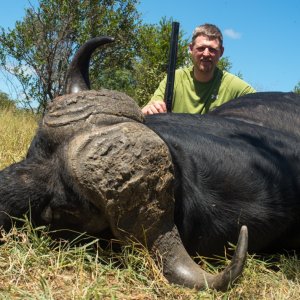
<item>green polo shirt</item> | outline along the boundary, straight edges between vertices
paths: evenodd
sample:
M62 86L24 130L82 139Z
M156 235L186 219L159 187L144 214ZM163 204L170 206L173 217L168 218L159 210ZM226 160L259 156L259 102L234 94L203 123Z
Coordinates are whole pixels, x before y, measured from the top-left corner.
M172 106L172 112L179 113L205 113L226 102L243 95L256 92L253 88L240 78L230 73L223 71L218 68L216 68L213 79L208 82L204 83L195 80L193 73L193 66L187 67L176 70L175 75L174 92ZM149 103L159 100L164 100L165 89L167 78L165 77L154 94Z

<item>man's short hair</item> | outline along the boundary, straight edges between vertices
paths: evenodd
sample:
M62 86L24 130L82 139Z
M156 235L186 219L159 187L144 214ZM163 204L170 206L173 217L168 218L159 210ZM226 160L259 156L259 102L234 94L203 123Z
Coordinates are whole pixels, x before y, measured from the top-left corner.
M210 40L218 39L220 43L220 46L223 46L223 36L219 28L215 25L206 23L206 24L201 25L196 27L194 31L193 32L192 41L193 45L195 40L198 36L202 35L207 36Z

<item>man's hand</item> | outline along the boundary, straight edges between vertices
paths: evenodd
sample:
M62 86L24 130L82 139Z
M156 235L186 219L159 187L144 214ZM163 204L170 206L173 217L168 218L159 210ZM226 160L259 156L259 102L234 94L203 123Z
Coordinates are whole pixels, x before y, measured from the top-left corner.
M142 112L144 115L148 115L160 113L166 113L167 111L165 102L160 101L156 101L149 104L142 108Z

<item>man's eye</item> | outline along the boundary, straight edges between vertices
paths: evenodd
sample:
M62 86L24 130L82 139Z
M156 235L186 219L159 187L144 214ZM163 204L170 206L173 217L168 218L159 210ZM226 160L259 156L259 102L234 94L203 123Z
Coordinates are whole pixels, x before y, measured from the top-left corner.
M206 47L202 46L204 47L198 47L197 50L202 53L207 49L208 49L209 53L214 54L216 54L218 50L219 49L217 49L210 47Z

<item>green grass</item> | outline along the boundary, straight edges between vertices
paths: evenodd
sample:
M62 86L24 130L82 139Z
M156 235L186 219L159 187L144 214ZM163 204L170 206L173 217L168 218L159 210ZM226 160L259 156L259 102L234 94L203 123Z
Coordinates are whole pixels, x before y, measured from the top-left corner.
M275 299L299 299L300 291L300 263L296 255L288 257L280 256L272 257L272 263L261 260L254 256L249 256L244 273L238 283L232 289L225 293L213 291L203 291L199 292L168 284L161 274L160 270L155 264L148 252L141 245L133 244L129 245L119 244L120 250L115 252L109 245L105 248L100 247L97 239L81 235L75 240L70 242L52 240L47 229L43 227L33 229L28 221L25 221L24 226L18 229L14 228L8 233L3 233L0 260L0 299L7 299ZM212 272L218 272L216 267ZM223 261L226 265L229 260Z
M271 256L263 260L257 256L249 256L243 275L235 286L225 293L213 291L203 291L199 292L169 284L162 275L160 268L156 265L146 249L137 244L124 245L115 241L120 247L119 251L113 250L110 243L104 248L100 247L97 239L78 234L78 238L70 242L52 240L47 227L33 228L29 222L25 220L23 228L14 228L8 233L2 233L0 251L0 299L130 299L227 299L256 299L263 300L300 299L300 261L296 254L288 256L281 255ZM37 126L36 118L29 114L12 111L0 112L0 169L21 159L25 154ZM220 260L217 267L208 260L202 259L202 267L211 272L218 272L220 268L229 263L229 259Z

